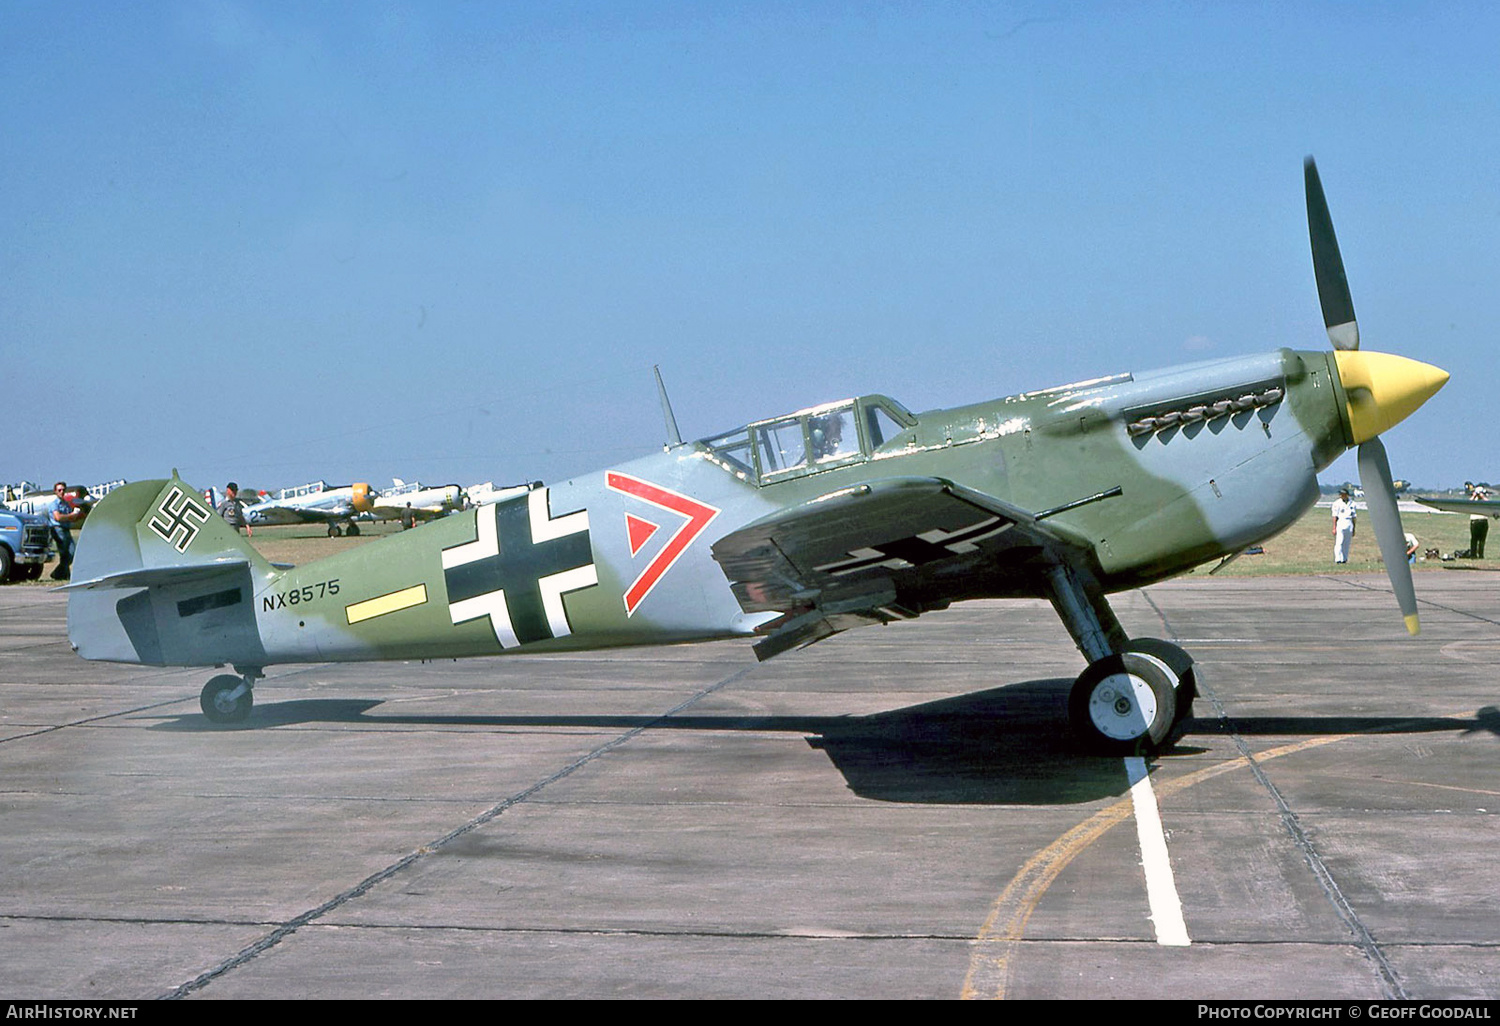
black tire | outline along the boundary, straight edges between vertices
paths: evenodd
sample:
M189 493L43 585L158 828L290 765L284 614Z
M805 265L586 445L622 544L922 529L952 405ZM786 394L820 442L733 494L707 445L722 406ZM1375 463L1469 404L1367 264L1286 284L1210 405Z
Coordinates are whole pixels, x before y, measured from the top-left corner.
M348 527L346 532L347 536L356 537L360 535L360 530L357 524L351 523Z
M1069 697L1069 717L1074 732L1089 750L1110 755L1150 755L1166 745L1177 722L1176 703L1178 684L1176 676L1164 661L1146 653L1127 651L1092 663L1076 680Z
M1178 677L1176 720L1169 742L1174 744L1185 730L1185 721L1193 717L1193 704L1198 694L1194 662L1191 656L1175 644L1156 638L1135 638L1126 643L1126 651L1138 652L1158 658Z
M330 524L327 530L328 537L339 537L342 533L341 529L336 525Z
M207 718L216 723L235 723L244 721L248 716L253 705L253 691L247 688L238 699L230 701L227 696L245 682L240 677L224 674L212 678L204 687L200 696L200 707Z
M24 580L39 580L42 574L43 566L41 563L33 563L21 566L16 569L16 573L19 579Z
M15 568L12 554L8 547L0 544L0 583L8 583L12 578L12 573ZM15 579L20 579L18 574Z

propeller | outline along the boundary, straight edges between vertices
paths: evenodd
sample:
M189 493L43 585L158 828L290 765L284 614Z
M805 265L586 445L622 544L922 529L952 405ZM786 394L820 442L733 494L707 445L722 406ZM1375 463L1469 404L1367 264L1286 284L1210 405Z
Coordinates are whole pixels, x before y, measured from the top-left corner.
M1386 570L1410 635L1419 633L1416 598L1388 458L1379 434L1410 414L1448 381L1448 374L1437 367L1389 354L1359 352L1359 333L1345 271L1321 182L1313 159L1309 156L1304 163L1309 232L1316 280L1325 323L1333 347L1336 367L1347 396L1353 441L1358 445L1358 464L1369 515Z
M1326 327L1331 343L1336 350L1356 352L1359 348L1358 328L1344 266L1315 161L1309 155L1304 162L1304 170L1309 231L1316 281Z
M1386 450L1377 436L1359 445L1357 459L1369 517L1373 523L1377 543L1409 634L1416 635L1420 629L1414 585L1406 552L1405 533L1400 518Z

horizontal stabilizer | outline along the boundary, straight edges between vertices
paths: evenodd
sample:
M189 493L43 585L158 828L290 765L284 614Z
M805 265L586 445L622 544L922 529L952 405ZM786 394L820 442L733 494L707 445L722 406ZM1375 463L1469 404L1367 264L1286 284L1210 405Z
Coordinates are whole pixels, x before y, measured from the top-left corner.
M147 567L125 570L71 583L51 590L58 591L77 591L107 588L133 588L209 582L216 578L228 578L252 566L248 560L227 558L207 563L176 566Z

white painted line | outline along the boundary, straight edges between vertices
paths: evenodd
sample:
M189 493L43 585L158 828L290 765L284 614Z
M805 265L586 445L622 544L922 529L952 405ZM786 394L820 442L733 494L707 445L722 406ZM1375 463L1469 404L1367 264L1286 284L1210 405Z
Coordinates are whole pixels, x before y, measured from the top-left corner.
M1159 946L1186 946L1190 944L1171 867L1158 807L1144 758L1128 757L1124 760L1132 795L1152 920Z
M1265 639L1224 637L1213 637L1209 638L1185 638L1177 639L1178 643L1185 645L1199 645L1221 643L1263 643Z

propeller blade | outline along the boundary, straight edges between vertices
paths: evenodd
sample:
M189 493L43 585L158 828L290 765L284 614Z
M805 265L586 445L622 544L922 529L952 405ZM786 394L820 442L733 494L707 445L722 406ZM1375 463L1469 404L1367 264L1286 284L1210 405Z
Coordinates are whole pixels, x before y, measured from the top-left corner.
M1316 280L1325 323L1331 343L1336 350L1359 350L1359 333L1344 267L1324 193L1314 160L1309 156L1304 163L1309 232Z
M1417 605L1410 566L1407 561L1405 535L1397 507L1397 501L1385 448L1377 437L1361 443L1358 449L1358 464L1370 519L1373 524L1378 545L1390 580L1409 633L1415 636L1419 631Z

